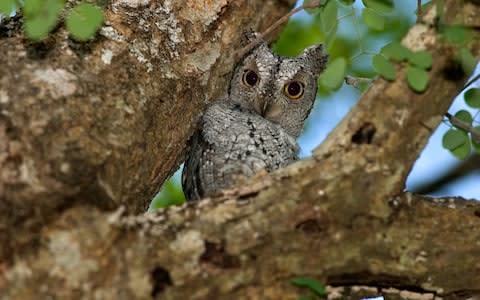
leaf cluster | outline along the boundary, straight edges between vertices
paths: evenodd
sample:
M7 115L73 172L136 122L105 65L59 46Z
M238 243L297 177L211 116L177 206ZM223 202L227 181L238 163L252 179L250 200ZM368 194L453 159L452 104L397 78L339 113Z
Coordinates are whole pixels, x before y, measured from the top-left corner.
M445 133L442 139L442 146L449 151L456 157L460 159L464 159L469 156L472 151L480 154L480 139L474 137L473 131L480 136L480 126L474 126L474 118L468 110L460 110L455 113L454 118L457 122L452 122L450 118L453 127ZM452 25L448 25L443 22L444 7L443 1L439 0L436 4L437 13L439 17L438 33L441 39L446 43L450 45L455 49L457 60L466 74L472 74L477 64L477 60L468 48L468 45L475 40L475 36L472 30L460 24ZM469 107L480 110L480 88L470 88L464 94L464 98L465 102Z
M334 43L338 41L338 35L339 21L346 16L351 16L357 23L354 5L355 0L328 0L317 9L309 10L309 13L314 15L320 30L323 36L323 42L326 48L330 50L334 47ZM362 22L370 29L376 31L381 31L385 29L387 15L392 12L394 8L394 4L392 0L363 0L361 1L365 8L362 11ZM319 83L320 89L331 91L337 90L343 85L347 70L351 62L350 58L343 56L332 57L326 69L319 78ZM345 15L339 17L340 12L344 12L346 10L350 12Z
M455 113L454 118L459 121L453 123L453 127L445 133L442 139L442 146L449 151L456 157L460 159L465 159L473 151L480 154L480 140L475 137L472 131L476 131L477 134L480 134L480 126L473 126L474 119L470 112L466 110L461 110ZM476 109L480 109L480 88L469 88L464 94L464 99L467 105ZM468 127L471 130L467 130Z
M393 42L384 46L379 53L373 57L373 67L376 72L384 78L388 80L395 80L397 76L395 67L393 62L400 62L404 61L407 62L406 76L408 84L413 91L420 92L425 91L428 85L429 75L428 70L431 68L433 61L432 55L426 51L421 51L413 52L398 42Z
M19 11L23 14L24 22L24 31L27 38L33 41L38 41L46 38L51 31L56 27L60 20L65 9L65 4L64 0L25 0L24 2L17 0L0 0L0 14L7 17L12 15ZM103 22L103 12L99 6L87 2L83 2L66 11L65 18L66 28L72 38L78 41L87 41L93 37Z
M429 72L433 63L432 54L427 51L412 51L396 40L387 44L377 53L373 53L372 62L373 71L385 79L393 82L397 77L397 70L396 65L403 63L406 67L405 74L408 85L415 92L422 93L428 88ZM439 21L438 28L439 38L453 47L456 52L456 58L466 74L472 74L478 62L468 48L468 44L474 40L474 34L471 30L460 24L456 25L447 25L443 23L444 2L440 0L435 3ZM479 152L480 140L476 138L480 132L480 126L474 127L472 114L465 110L461 110L453 117L462 122L461 127L453 123L453 128L446 132L443 138L443 146L455 156L462 159L468 156L472 150ZM337 33L340 19L339 12L342 7L350 7L354 20L356 15L352 4L356 1L328 0L321 5L318 9L310 10L309 13L316 14L326 48L332 49L338 37ZM394 8L394 3L390 0L360 0L364 6L361 19L368 29L377 32L384 31L387 18ZM344 79L351 60L342 55L332 58L319 80L320 88L329 91L335 91L343 85ZM465 94L465 101L469 107L480 109L480 89L474 88L468 90ZM416 13L423 12L433 3L429 2L422 5ZM362 48L360 39L357 47L361 48L362 54L370 54ZM472 135L472 130L476 132L475 136Z

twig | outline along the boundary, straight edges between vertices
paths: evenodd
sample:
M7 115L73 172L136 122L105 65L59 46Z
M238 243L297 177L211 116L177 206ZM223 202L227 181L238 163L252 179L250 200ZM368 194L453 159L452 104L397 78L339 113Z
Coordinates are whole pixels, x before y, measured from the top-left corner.
M472 138L475 142L480 143L480 131L469 124L459 119L447 112L445 116L451 124L468 132L471 134ZM465 84L465 85L462 90L462 91L466 89L478 80L480 79L480 74L478 74Z
M467 89L467 88L478 80L480 79L480 74L477 74L476 76L471 79L471 80L466 83L463 89L463 90Z
M417 0L417 20L421 18L419 17L421 17L423 12L422 11L422 7L421 0Z
M372 82L372 79L368 78L360 77L356 77L348 75L346 76L345 77L345 83L354 87L358 89L360 88L360 85L364 83L369 84Z
M260 42L269 34L274 30L284 23L287 22L290 17L298 12L306 9L317 8L323 6L328 1L324 0L314 0L307 2L300 6L290 11L290 12L283 16L274 23L267 28L264 32L259 35L252 41L249 44L235 52L235 58L237 59L244 56L247 53L253 48Z
M445 115L447 117L451 124L468 132L471 134L472 138L475 142L480 143L480 131L472 126L466 122L459 119L447 112Z
M454 181L472 173L478 170L480 166L480 155L476 155L474 154L463 161L458 165L449 170L446 174L444 174L430 182L427 181L419 184L420 185L415 187L410 191L417 193L425 195L426 194L431 194L450 183Z

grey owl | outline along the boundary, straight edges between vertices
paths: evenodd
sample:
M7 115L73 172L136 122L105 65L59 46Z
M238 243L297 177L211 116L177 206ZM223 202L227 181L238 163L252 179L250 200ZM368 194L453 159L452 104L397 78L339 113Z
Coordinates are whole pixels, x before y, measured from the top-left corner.
M299 148L296 141L313 106L317 89L317 78L325 69L328 56L324 53L322 45L313 46L306 49L297 57L284 57L277 55L270 50L266 43L262 42L245 55L234 71L226 96L214 102L206 110L199 122L197 129L190 140L182 176L182 184L187 200L197 200L232 186L242 177L249 177L263 169L269 172L283 167L298 159Z

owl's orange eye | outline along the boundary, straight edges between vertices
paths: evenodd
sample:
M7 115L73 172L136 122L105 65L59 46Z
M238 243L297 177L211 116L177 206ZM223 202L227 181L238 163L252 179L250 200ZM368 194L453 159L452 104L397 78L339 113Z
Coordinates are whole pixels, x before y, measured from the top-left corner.
M294 81L290 82L284 86L284 94L290 98L295 100L298 99L303 96L304 91L304 87L303 83L297 81Z
M242 78L243 83L247 86L252 87L257 83L259 78L258 77L257 73L251 70L245 70L245 71Z

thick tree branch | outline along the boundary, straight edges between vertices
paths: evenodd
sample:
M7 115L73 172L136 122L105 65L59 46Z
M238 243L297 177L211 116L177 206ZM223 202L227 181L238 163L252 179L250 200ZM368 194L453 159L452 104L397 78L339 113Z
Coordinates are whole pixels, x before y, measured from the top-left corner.
M111 10L106 10L106 24L94 41L84 44L72 42L62 27L46 40L35 44L27 42L21 34L21 19L15 18L1 28L0 54L0 245L0 262L4 256L11 256L12 247L31 250L31 246L12 245L17 241L30 242L31 233L53 219L67 207L89 203L102 208L114 208L123 204L130 213L144 212L164 180L173 173L183 159L182 150L202 110L210 101L224 92L225 83L233 66L233 54L244 28L262 30L290 9L293 2L273 0L237 1L166 1L111 1Z
M367 188L375 189L376 196L372 204L378 200L379 207L383 207L384 199L399 193L403 190L405 180L413 164L426 144L428 139L441 120L451 103L451 99L458 94L469 74L464 74L455 58L453 49L444 44L436 31L435 6L423 15L423 21L414 25L403 40L403 44L414 51L427 50L432 53L435 62L430 72L428 89L425 93L419 94L408 88L405 76L405 65L399 65L397 79L392 83L380 78L372 86L365 94L354 109L347 115L339 126L331 133L327 139L315 152L315 157L322 159L340 151L354 160L358 159L361 148L369 148L368 156L362 156L373 164L378 164L378 169L372 169L373 173L368 176L370 183ZM457 2L445 1L445 17L452 22L463 20L462 15L467 11ZM475 15L480 14L478 7L465 0L464 5L472 9L469 14ZM478 44L472 46L475 53L479 57ZM381 191L374 188L377 184L386 187ZM361 164L357 164L355 170L360 172Z
M478 265L480 232L480 204L452 198L434 200L410 194L404 194L389 200L390 214L382 219L375 217L375 212L365 210L357 214L344 212L356 210L357 204L348 199L321 193L322 189L330 190L330 184L310 175L319 173L316 168L304 169L298 167L290 168L290 173L296 170L298 176L286 177L276 184L256 187L251 189L232 191L227 197L202 202L178 209L134 217L122 217L117 214L105 214L93 208L74 208L41 232L42 250L36 255L24 257L0 275L0 288L5 299L37 299L55 295L70 299L80 297L92 298L98 294L104 299L148 299L152 296L163 299L294 299L300 290L290 285L289 280L295 276L311 276L331 285L367 285L433 293L445 297L462 292L464 296L480 293ZM368 199L356 198L360 205L368 206ZM243 195L255 191L255 199ZM298 184L296 189L288 189L294 184Z

